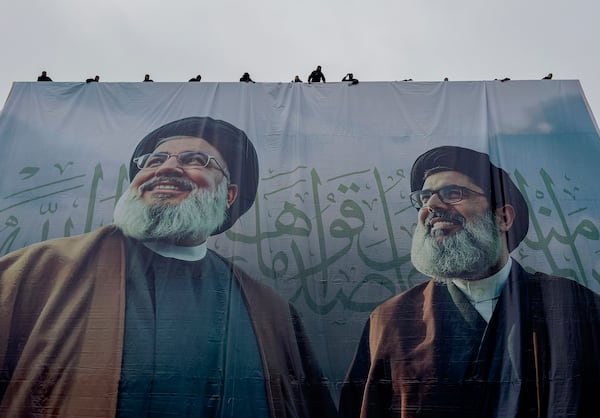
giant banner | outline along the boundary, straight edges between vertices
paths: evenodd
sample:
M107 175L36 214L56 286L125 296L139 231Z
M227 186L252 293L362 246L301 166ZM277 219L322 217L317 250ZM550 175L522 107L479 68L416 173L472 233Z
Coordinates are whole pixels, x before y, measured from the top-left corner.
M515 416L534 409L557 417L564 410L586 411L587 391L599 382L599 361L578 345L594 350L600 340L566 324L572 333L554 324L559 312L591 332L598 327L596 295L600 290L600 200L598 196L600 137L578 81L541 81L427 82L295 83L15 83L0 116L0 253L3 257L1 297L2 411L17 415L31 413L97 416L143 416L173 410L184 415L227 416L262 416L321 416L331 405L327 397L347 416ZM223 122L244 134L256 150L258 186L253 205L227 230L207 239L209 251L225 258L210 271L216 278L230 262L292 306L289 323L281 325L277 307L257 313L252 304L278 305L242 283L240 293L217 281L198 291L206 296L186 302L190 288L173 293L166 322L159 324L159 278L189 274L167 263L165 271L144 265L146 246L137 248L131 237L114 241L115 231L107 232L118 200L127 192L132 177L171 166L171 170L220 168L231 160L207 132L202 151L208 157L220 154L223 161L197 160L180 152L195 151L181 138L202 137L184 129L167 130L145 151L152 156L135 166L131 159L141 139L169 123L197 117ZM446 237L469 222L475 210L465 206L473 202L495 209L518 204L494 194L511 182L524 200L526 233L515 245L502 243L504 234L524 219L519 209L491 213L500 235L496 258L472 284L494 273L504 274L488 308L481 308L468 286L437 300L438 287L460 277L450 274L429 289L427 268L415 268L413 241L422 223ZM83 257L85 263L63 258L51 263L51 248L13 254L38 242L84 234L80 241L65 245L65 252ZM72 369L81 374L88 351L102 344L113 376L67 376ZM531 325L535 350L523 342L516 345L525 354L504 354L506 346L520 339L529 341L529 298L540 299L543 326ZM458 153L416 171L413 164L429 150L446 147L476 150L476 156ZM531 276L543 283L524 290L508 292L513 275ZM133 279L150 268L154 282L134 297ZM99 395L71 402L68 388L75 384ZM253 176L245 164L221 170L224 177ZM221 367L198 366L198 373L188 376L194 356L202 356ZM300 386L304 380L324 383L328 393L318 395ZM580 287L545 288L557 275ZM456 393L465 393L482 400L471 411ZM114 310L116 321L95 322L96 336L88 322ZM169 184L157 199L170 199L178 185ZM425 217L436 203L447 208L433 216L438 224ZM486 165L483 184L471 170L478 164ZM408 296L369 315L381 305L408 290ZM205 340L221 342L212 354L204 352ZM159 346L161 339L173 342L151 353L138 346ZM280 354L278 344L293 344L301 348ZM222 324L224 314L242 318L233 325ZM173 329L148 336L138 329ZM57 338L64 339L68 353L53 346ZM105 256L92 273L87 261ZM151 370L173 374L163 382ZM113 297L94 306L102 292ZM388 325L389 316L408 327ZM33 387L42 392L32 406ZM468 383L492 382L493 389ZM139 325L147 313L153 325ZM288 358L285 367L269 359ZM194 313L182 318L188 302ZM15 306L35 306L30 314ZM466 371L449 365L470 363ZM238 378L248 390L234 388ZM300 370L287 382L297 362ZM126 277L111 283L111 274ZM31 334L39 338L32 349ZM259 390L247 383L251 376ZM314 370L302 369L314 361ZM525 363L537 365L531 373ZM14 384L18 377L29 384Z

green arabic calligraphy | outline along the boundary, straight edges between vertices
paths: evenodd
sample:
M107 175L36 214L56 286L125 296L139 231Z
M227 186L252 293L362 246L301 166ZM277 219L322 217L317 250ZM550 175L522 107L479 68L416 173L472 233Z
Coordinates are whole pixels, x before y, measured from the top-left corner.
M304 166L298 166L287 172L274 174L261 180L261 189L265 191L255 200L253 221L227 232L222 239L235 248L230 258L261 280L271 285L294 303L302 303L315 314L326 315L337 307L354 312L367 312L388 298L411 287L423 278L412 267L410 261L410 243L416 215L411 209L406 191L408 187L403 169L398 169L390 175L383 175L378 168L353 171L322 179L317 170ZM101 163L95 166L92 174L75 173L78 167L71 162L45 167L25 167L18 172L22 187L0 199L0 251L2 255L38 240L90 231L111 220L113 206L128 185L127 168L120 165L114 184L108 184ZM570 277L587 286L600 284L600 275L579 251L600 241L599 229L592 219L585 216L589 209L577 201L579 189L570 185L571 179L564 176L565 187L558 187L546 170L540 169L539 174L544 188L533 191L519 170L514 172L515 179L530 208L531 229L520 250L521 262L526 262L530 254L542 254L552 274ZM25 238L32 227L39 230L38 238ZM557 259L557 247L563 252L563 260ZM82 190L88 190L87 198L82 198ZM565 199L572 203L566 211Z

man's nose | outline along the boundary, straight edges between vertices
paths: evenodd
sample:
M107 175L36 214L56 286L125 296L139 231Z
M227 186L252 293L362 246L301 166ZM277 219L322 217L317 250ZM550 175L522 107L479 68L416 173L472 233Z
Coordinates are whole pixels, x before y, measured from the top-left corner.
M431 212L437 207L445 206L446 205L440 198L438 193L433 193L425 203L422 208L425 209Z
M169 156L165 162L161 165L160 165L156 171L157 175L158 174L162 172L182 172L183 170L178 161L177 157L175 156Z

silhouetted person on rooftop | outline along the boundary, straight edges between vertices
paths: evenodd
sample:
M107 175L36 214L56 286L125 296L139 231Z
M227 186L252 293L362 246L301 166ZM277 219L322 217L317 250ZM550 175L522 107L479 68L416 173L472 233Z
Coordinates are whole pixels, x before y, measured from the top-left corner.
M202 77L200 76L202 75L197 75L197 76L190 79L189 78L189 82L200 82Z
M544 77L542 78L545 79L549 80L553 78L553 74L551 73L550 73Z
M150 79L150 75L148 74L146 74L144 78L143 82L154 82L152 81L154 80Z
M348 81L351 82L347 85L355 85L359 83L359 80L355 78L354 79L353 73L348 73L347 75L343 77L342 81Z
M48 76L46 71L42 71L40 76L38 76L37 81L54 81Z
M254 82L251 78L248 72L245 72L242 77L241 77L239 81L242 82L249 82L254 83Z
M298 83L302 83L302 81L298 75L296 75L293 81L293 82Z
M97 75L93 78L90 78L86 79L86 83L99 82L100 78L99 75Z
M309 84L315 82L326 82L325 76L324 75L321 70L321 66L320 65L316 67L316 69L311 72L308 78L308 82Z

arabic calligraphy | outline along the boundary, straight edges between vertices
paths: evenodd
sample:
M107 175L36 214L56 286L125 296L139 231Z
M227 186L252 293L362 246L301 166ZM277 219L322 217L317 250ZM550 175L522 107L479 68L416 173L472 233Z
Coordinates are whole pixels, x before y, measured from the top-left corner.
M301 304L317 315L325 315L338 308L354 312L368 312L386 299L411 287L425 279L410 264L410 244L417 216L408 199L408 181L401 166L385 171L377 167L331 173L299 164L284 172L269 172L261 178L259 192L254 207L235 227L216 239L215 249L226 254L254 277L270 285L295 304ZM96 164L88 174L71 161L38 166L23 167L17 174L17 189L0 198L0 256L40 240L91 231L111 221L114 205L128 185L127 168L122 164L114 176L106 176L102 164ZM572 278L589 287L600 288L600 276L586 252L600 253L600 230L585 202L578 199L580 191L573 180L564 174L558 181L542 168L535 182L543 187L532 187L519 171L514 171L514 177L530 208L530 232L515 254L526 268ZM547 268L540 270L540 258Z
M574 186L570 188L563 187L562 194L567 197L561 200L557 193L557 188L556 184L546 170L542 168L539 173L545 188L536 190L534 200L530 195L527 182L519 171L515 171L515 178L530 208L530 223L532 228L523 243L528 247L543 254L550 268L549 273L560 276L572 278L586 286L591 286L590 275L594 280L596 285L600 283L600 276L595 269L587 270L576 242L583 239L590 241L600 241L600 233L596 224L589 218L580 219L575 225L575 228L569 218L583 215L588 209L577 201L578 187ZM567 266L562 266L552 250L553 245L559 245L563 260L567 262ZM569 202L574 209L566 213L564 208ZM542 222L541 218L551 218L558 222ZM569 184L571 179L564 175L564 181ZM520 252L521 258L524 259L524 253Z
M101 197L99 190L100 183L103 179L103 171L100 163L94 167L94 173L90 176L83 173L71 174L76 168L72 160L63 164L57 163L44 167L26 166L18 172L21 184L17 191L1 197L0 204L0 223L4 219L3 226L0 230L0 256L35 242L62 236L67 237L76 233L89 232L105 222L101 218L98 222L96 207L98 203L112 202L112 208L127 185L128 180L126 166L120 166L118 183L111 188L116 192L108 197ZM89 191L85 214L82 222L80 217L73 218L79 214L79 202L87 187ZM39 235L35 236L28 232L39 227ZM68 214L65 220L63 214ZM21 242L17 239L22 236Z

